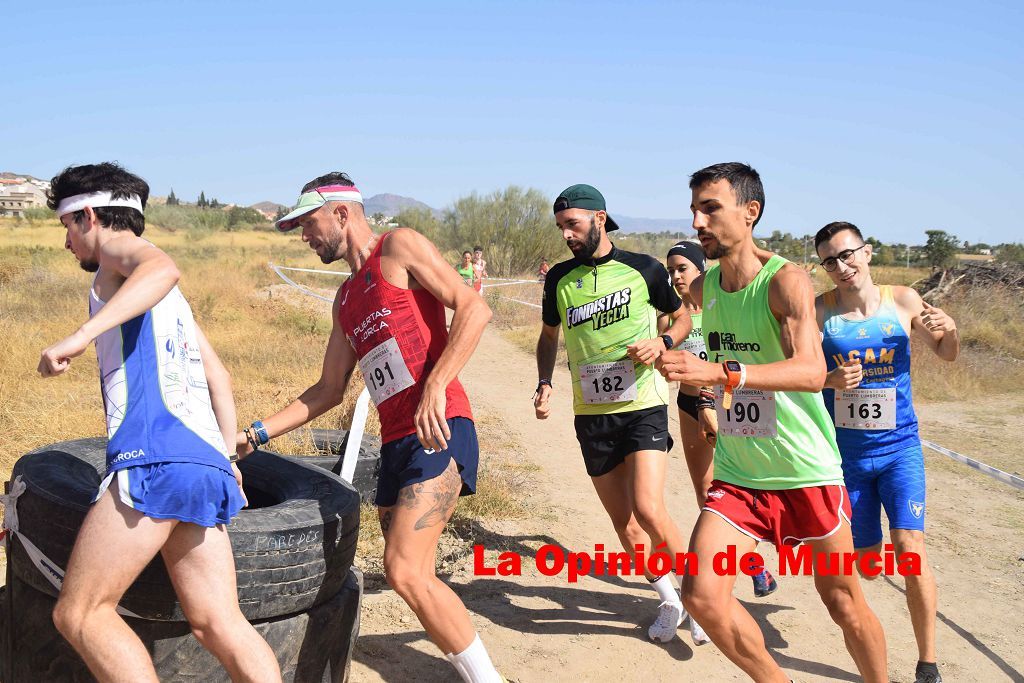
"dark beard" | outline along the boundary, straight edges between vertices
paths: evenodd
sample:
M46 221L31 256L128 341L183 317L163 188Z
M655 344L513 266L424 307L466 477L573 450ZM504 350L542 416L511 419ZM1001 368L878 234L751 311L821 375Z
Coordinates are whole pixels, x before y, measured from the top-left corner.
M342 258L340 254L341 248L341 241L340 237L323 241L323 246L327 249L323 255L318 254L323 264L330 264Z
M569 241L568 246L576 258L585 261L590 261L600 244L601 236L600 230L596 224L596 218L592 216L590 224L590 229L583 242ZM574 247L574 243L579 246Z
M80 261L79 264L82 270L87 272L94 273L98 271L99 265L98 261Z

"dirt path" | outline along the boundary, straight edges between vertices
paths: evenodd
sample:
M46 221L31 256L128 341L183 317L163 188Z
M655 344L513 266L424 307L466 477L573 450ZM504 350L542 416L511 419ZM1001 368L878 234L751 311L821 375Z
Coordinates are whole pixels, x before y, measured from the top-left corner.
M686 629L669 645L650 644L645 633L658 605L654 592L641 579L588 577L569 585L564 575L547 578L531 563L536 549L547 542L578 550L592 550L599 542L614 550L614 534L585 473L572 427L567 371L560 367L553 381L559 389L552 420L536 422L529 399L535 378L533 359L489 329L462 377L475 409L520 444L522 459L538 465L535 490L523 492L534 512L533 518L512 523L483 522L479 538L492 565L498 551L511 550L524 557L522 576L474 578L471 558L449 580L472 612L473 620L501 671L515 681L724 681L745 679L712 645L693 647ZM930 552L940 588L940 612L937 636L943 675L948 682L1024 680L1024 616L1020 608L1024 591L1024 495L928 451ZM782 577L780 591L764 600L754 600L746 578L737 582L736 593L762 626L770 650L791 675L802 681L859 680L840 634L817 599L810 577ZM424 636L413 614L392 591L386 589L367 592L352 676L353 681L448 681L454 673ZM916 649L900 583L883 579L867 585L868 597L887 633L892 681L912 681ZM678 446L670 459L668 505L679 527L689 531L698 512ZM924 437L946 444L956 424L923 415ZM770 568L777 568L775 551L762 547Z

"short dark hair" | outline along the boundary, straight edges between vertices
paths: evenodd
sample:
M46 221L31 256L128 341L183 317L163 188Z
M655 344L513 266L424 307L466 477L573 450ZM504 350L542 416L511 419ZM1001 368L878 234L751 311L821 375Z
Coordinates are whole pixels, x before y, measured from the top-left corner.
M51 187L47 194L47 206L55 211L62 200L75 195L102 191L111 192L113 198L118 199L137 195L144 209L150 192L149 185L140 177L129 172L115 162L104 162L99 164L75 166L69 166L51 179ZM97 207L93 209L101 224L112 230L130 230L137 236L141 235L145 228L144 214L130 207L116 206L118 207ZM84 209L72 213L72 218L77 224L84 216Z
M837 221L828 224L821 228L815 235L814 244L816 252L819 245L829 240L837 234L844 231L849 231L855 234L860 241L864 242L863 235L857 226L849 222Z
M347 173L341 172L331 172L318 177L305 184L300 193L306 193L320 187L331 185L338 185L348 187L354 187L354 183Z
M745 204L751 201L758 201L760 208L759 213L753 224L755 227L764 214L765 200L764 190L760 176L754 168L741 162L726 162L712 165L699 170L690 176L689 188L693 190L708 184L724 179L729 182L737 197L738 204Z
M468 250L464 251L462 253L463 256L467 254L468 254L472 255L472 252Z
M474 251L479 251L483 252L483 247L481 246L475 246L474 249Z

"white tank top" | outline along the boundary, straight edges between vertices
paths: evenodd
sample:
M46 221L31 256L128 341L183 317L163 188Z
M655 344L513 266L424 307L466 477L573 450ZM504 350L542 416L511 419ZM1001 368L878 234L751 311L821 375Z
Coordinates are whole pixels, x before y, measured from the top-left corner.
M149 311L102 334L95 339L108 434L107 461L108 472L131 466L164 462L192 462L211 465L230 471L226 445L215 418L191 309L178 288L174 288ZM106 304L95 293L95 284L90 290L90 318Z

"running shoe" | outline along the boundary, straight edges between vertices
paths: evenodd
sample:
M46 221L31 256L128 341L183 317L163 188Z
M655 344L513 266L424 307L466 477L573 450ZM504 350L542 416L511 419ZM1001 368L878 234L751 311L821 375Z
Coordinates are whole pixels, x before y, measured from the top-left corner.
M767 569L764 567L760 573L752 577L754 594L758 598L766 597L777 590L778 586L777 582Z
M916 674L915 683L942 683L942 676L936 671L918 671Z
M711 640L702 628L691 615L689 617L691 636L694 645L700 646L711 642Z
M677 629L687 615L685 610L681 603L677 602L664 601L660 604L658 618L648 629L649 638L655 641L665 643L669 642L675 637Z

